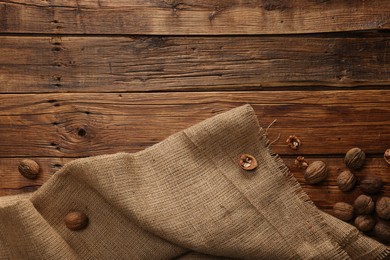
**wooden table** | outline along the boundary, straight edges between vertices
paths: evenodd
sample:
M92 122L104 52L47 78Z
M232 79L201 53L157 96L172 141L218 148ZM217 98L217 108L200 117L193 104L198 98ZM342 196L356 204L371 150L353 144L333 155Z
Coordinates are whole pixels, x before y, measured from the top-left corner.
M328 212L336 201L352 202L361 192L359 188L347 193L341 192L336 185L336 176L344 168L343 157L347 150L356 146L362 148L368 156L364 169L356 173L359 178L374 174L380 176L386 184L383 194L390 196L390 167L383 159L383 153L390 145L390 34L390 1L384 0L362 1L265 0L259 1L153 0L103 0L91 1L7 0L0 3L0 196L34 191L66 163L76 158L123 151L136 152L152 145L177 132L218 113L246 103L252 104L263 127L278 119L269 131L271 141L280 134L281 138L273 144L274 151L280 155L318 207ZM329 177L323 184L314 186L305 184L302 172L293 166L293 161L300 154L310 161L323 160L329 165ZM28 180L19 174L17 168L22 158L32 158L40 164L42 172L37 180ZM289 135L297 135L303 142L298 152L287 148L286 140Z

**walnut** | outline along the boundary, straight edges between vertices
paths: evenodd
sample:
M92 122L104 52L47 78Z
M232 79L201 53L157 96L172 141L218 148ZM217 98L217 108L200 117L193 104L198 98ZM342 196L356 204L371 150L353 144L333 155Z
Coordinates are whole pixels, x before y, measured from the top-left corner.
M348 170L344 170L346 171L341 172L337 178L337 184L340 190L346 192L344 191L348 191L354 188L355 185L357 180L356 176Z
M89 221L89 220L86 214L82 212L78 211L68 213L65 217L65 221L64 219L66 225L70 230L74 230L74 231L83 229L88 225Z
M308 163L303 156L299 156L295 159L294 164L295 164L297 168L301 169L305 169L307 168L309 164Z
M34 160L29 159L25 159L21 161L18 167L19 172L25 177L31 179L36 179L38 176L39 171L40 167L39 166Z
M387 149L384 154L384 158L386 162L390 165L390 149Z
M359 195L361 196L357 197L354 203L355 212L360 215L361 214L370 214L374 211L375 205L375 204L372 198L366 195Z
M351 148L346 154L344 159L344 163L345 163L347 167L353 170L357 170L361 168L363 165L366 157L364 152L359 148Z
M347 203L341 202L337 202L339 203L335 203L333 207L333 215L338 218L342 220L347 221L351 220L353 218L354 210L353 206Z
M255 169L258 165L257 161L252 155L246 154L240 154L239 157L239 163L240 167L244 169L245 170L251 170Z
M376 212L379 217L383 219L388 220L390 219L390 198L388 197L382 197L378 199L376 203Z
M390 242L390 222L380 221L375 225L374 230L376 236L381 242L386 243L386 244Z
M299 146L300 148L301 142L300 140L297 136L293 135L291 137L290 135L286 141L287 142L289 147L294 150L298 150Z
M325 163L321 161L315 161L309 165L306 170L304 174L304 177L307 183L312 184L316 184L326 179L327 175L327 168Z
M368 176L360 182L360 187L364 193L371 194L375 194L380 192L383 187L383 183L382 181L379 177L375 176Z
M369 215L359 215L361 216L357 216L354 222L355 226L360 230L363 232L367 232L373 229L375 225L375 221L373 217Z

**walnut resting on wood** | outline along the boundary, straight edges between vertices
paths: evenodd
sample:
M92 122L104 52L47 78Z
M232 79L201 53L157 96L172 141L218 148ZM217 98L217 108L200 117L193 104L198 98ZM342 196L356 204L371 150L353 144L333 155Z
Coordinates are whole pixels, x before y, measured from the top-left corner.
M18 167L19 172L25 177L29 179L36 179L38 176L39 171L40 167L39 166L34 160L29 159L25 159L21 161Z
M383 187L383 183L381 179L379 177L375 176L368 176L360 182L360 187L363 192L369 194L376 194L380 192Z
M373 229L375 224L375 221L373 217L369 215L359 215L361 216L357 216L354 222L354 223L357 228L363 232L367 232Z
M350 171L348 170L344 170L346 171L341 172L337 178L337 184L340 190L345 192L350 190L353 189L356 183L357 179L355 175Z
M359 195L361 196L357 197L354 203L354 207L357 214L370 214L374 211L375 205L375 204L371 197L366 195Z
M376 212L379 217L383 219L388 220L390 219L390 198L388 197L382 197L378 199L376 203Z
M347 203L341 202L337 202L339 203L335 203L333 207L333 215L338 218L345 221L348 221L352 219L354 214L354 210L353 206Z
M357 170L361 168L363 166L366 157L364 152L359 148L352 148L347 152L345 156L344 161L347 167L353 170Z
M307 168L305 172L304 177L307 183L312 184L316 184L321 182L326 179L327 175L327 169L326 164L322 161L314 161L314 162L310 164Z

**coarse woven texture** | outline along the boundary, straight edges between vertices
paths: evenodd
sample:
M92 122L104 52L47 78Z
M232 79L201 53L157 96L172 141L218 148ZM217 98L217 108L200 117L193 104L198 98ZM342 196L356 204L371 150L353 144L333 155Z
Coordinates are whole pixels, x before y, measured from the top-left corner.
M387 247L360 233L354 227L318 210L305 193L278 156L272 154L268 148L269 143L260 127L254 111L250 105L244 105L215 116L171 136L157 144L137 153L120 153L79 159L67 164L36 192L25 195L4 197L0 198L0 259L213 259L218 258L261 259L382 259L390 254ZM72 210L80 210L87 214L90 222L86 230L72 231L66 228L63 217ZM239 154L252 154L260 165L254 171L244 171L238 164Z

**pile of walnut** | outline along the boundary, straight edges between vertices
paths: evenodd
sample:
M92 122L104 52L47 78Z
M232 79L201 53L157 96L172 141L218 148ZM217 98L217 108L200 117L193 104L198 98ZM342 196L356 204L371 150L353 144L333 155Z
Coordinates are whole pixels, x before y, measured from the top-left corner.
M376 201L369 195L376 195L380 193L383 187L383 181L377 176L368 176L364 179L359 181L360 188L364 194L356 198L353 205L343 202L335 203L333 207L333 215L341 220L352 223L361 231L368 235L374 235L380 241L387 244L390 243L390 198L385 196L380 196ZM350 191L357 185L357 178L353 172L361 169L365 161L365 153L359 148L352 148L345 154L344 162L347 168L341 172L337 178L337 184L340 190L344 192ZM305 169L304 178L308 184L316 184L321 182L327 178L327 165L322 161L315 161L309 164L302 156L298 156L294 164L301 169ZM390 149L385 152L385 161L390 164ZM287 142L292 142L290 141L297 138L294 136L290 136Z
M364 194L357 197L353 204L353 205L343 202L339 202L333 205L333 215L344 221L353 221L354 225L361 231L365 233L370 233L375 235L377 239L386 244L390 242L390 224L388 220L390 220L390 197L380 196L376 201L369 195L374 195L380 193L383 187L383 181L377 176L371 175L360 181L360 188ZM352 148L345 154L344 162L348 169L340 173L337 179L337 184L342 191L349 191L354 188L357 180L353 172L362 168L365 160L365 153L359 148Z

